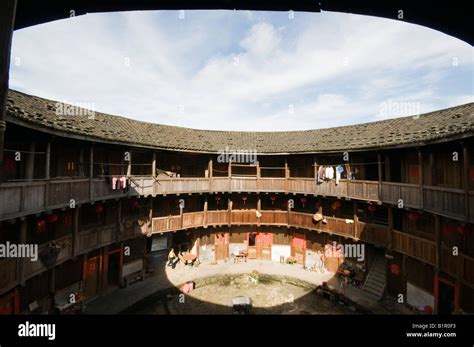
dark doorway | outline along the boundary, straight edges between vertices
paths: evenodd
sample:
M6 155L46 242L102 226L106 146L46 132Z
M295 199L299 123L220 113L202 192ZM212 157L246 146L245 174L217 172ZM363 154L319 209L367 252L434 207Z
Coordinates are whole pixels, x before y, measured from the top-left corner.
M107 283L108 287L115 287L119 285L120 265L120 254L119 252L115 252L108 255L108 262Z
M442 315L451 315L454 309L455 295L455 288L451 285L441 281L439 281L439 286L438 309L438 313Z

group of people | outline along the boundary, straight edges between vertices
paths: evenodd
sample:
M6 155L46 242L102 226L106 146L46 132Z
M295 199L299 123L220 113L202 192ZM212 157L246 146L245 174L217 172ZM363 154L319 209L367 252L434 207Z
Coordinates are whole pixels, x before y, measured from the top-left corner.
M194 265L195 261L196 261L196 257L193 257L193 259L186 260L183 255L187 254L180 251L177 256L173 248L172 247L168 255L168 261L167 266L172 267L173 270L179 262L180 261L182 261L184 265Z

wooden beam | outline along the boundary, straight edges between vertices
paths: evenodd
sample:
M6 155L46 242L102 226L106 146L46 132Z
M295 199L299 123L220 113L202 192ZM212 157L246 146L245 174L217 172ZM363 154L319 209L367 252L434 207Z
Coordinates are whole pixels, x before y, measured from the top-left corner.
M17 3L17 0L2 0L0 3L0 168L3 168L3 162L4 142L6 127L5 117L6 115L6 104L9 85L9 71L10 67L11 45L15 19ZM0 181L3 181L3 170L0 170Z
M417 151L418 153L418 158L419 176L420 196L420 206L422 209L424 205L423 198L423 159L421 151L419 147Z
M152 177L155 178L156 178L156 152L153 152L152 157Z
M51 149L51 142L49 142L46 144L45 161L45 179L49 180L50 179L50 175Z
M390 172L391 171L390 164L390 158L389 154L386 153L384 156L385 168L385 180L383 181L389 182L391 181L391 177Z
M34 177L34 171L35 153L35 149L36 147L35 142L31 142L29 148L28 152L26 156L26 180L28 181L32 181Z
M94 147L91 143L89 157L90 161L89 166L89 199L92 203L93 197L93 186L94 166Z
M470 220L469 190L470 162L469 149L465 142L462 143L463 149L463 154L464 180L463 184L465 192L465 198L464 196L465 202L465 220L468 221Z

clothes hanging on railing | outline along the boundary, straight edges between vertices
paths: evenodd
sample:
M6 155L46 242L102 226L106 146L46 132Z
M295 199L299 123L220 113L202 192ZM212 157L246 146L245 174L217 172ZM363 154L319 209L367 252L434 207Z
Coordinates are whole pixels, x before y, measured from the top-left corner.
M120 190L120 189L124 190L128 188L129 182L126 176L114 176L112 179L112 190Z
M335 180L336 185L338 185L341 178L353 179L354 172L352 172L349 164L348 164L334 166L319 166L316 175L316 183L319 184L324 181Z

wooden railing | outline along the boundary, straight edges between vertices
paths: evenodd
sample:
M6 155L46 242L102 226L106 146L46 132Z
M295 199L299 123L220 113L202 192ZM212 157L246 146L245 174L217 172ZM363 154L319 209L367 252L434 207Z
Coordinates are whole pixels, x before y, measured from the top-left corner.
M382 202L395 205L402 203L402 207L425 209L434 213L457 219L474 221L474 191L467 194L465 190L440 187L423 186L422 190L419 185L402 183L382 182L380 186L378 181L340 180L337 186L334 180L317 184L313 178L285 178L229 177L195 178L164 178L156 179L149 177L132 177L130 189L126 191L120 190L113 190L111 184L102 179L87 179L83 178L43 181L8 183L0 184L0 220L15 218L55 208L67 207L73 199L77 204L136 195L148 196L189 193L226 192L268 192L297 193L324 196L351 198L361 200Z
M394 230L392 233L393 237L392 244L394 250L404 254L423 261L432 265L436 265L436 243L433 241L425 239L412 235Z
M112 243L116 241L116 232L117 228L115 224L108 225L99 227L95 227L91 229L79 232L78 243L78 250L79 254L87 252L101 247Z
M391 204L397 205L401 202L403 204L402 207L421 208L421 193L419 185L402 183L382 182L381 185L381 195L380 200Z
M474 283L474 258L467 255L461 253L453 254L453 250L443 245L441 248L441 264L440 264L442 271L452 274L461 279L470 283Z
M465 209L466 197L465 191L460 189L424 186L423 189L424 209L436 213L444 215L449 217L463 219L466 213Z
M3 293L15 287L19 282L18 274L18 270L19 262L20 258L4 258L0 260L0 293Z

